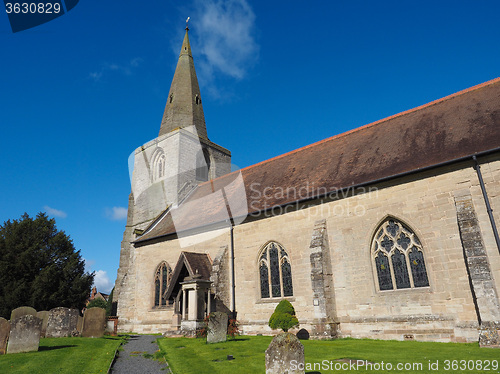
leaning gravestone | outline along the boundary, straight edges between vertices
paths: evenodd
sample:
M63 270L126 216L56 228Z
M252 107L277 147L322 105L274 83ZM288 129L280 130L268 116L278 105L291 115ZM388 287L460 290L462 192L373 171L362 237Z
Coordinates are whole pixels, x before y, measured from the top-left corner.
M208 324L207 329L207 343L214 343L223 342L227 340L228 315L222 312L212 312L209 316Z
M94 307L86 310L84 314L83 326L82 337L102 337L105 331L107 318L106 317L106 310L98 307Z
M34 308L27 306L22 306L12 310L10 320L12 321L22 316L27 315L37 316L37 312Z
M42 319L41 337L45 337L46 335L47 325L48 323L49 311L38 311L36 317Z
M9 339L7 349L7 354L15 353L37 351L39 346L40 334L41 330L42 320L32 315L25 315L23 316L11 321L11 326Z
M286 332L287 333L282 333L274 337L265 353L266 374L281 374L285 373L292 374L305 374L305 369L304 348L297 337L293 334Z
M78 316L77 323L77 330L79 334L81 334L83 330L83 318L82 316Z
M0 355L2 355L6 353L7 343L9 337L10 329L10 322L5 319L1 317L0 318Z
M67 337L72 336L73 332L77 330L77 325L79 313L78 310L61 307L57 307L50 310L48 318L46 337L51 337L55 338L60 337Z

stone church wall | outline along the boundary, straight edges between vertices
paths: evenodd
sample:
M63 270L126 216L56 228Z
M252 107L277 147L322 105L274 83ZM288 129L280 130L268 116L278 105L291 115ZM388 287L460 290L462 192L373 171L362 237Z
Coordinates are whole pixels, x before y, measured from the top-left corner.
M293 296L288 298L295 307L301 326L313 332L318 329L318 320L334 325L337 336L349 336L359 338L432 340L437 341L478 341L478 320L465 263L457 216L455 197L470 194L477 217L489 263L493 288L500 291L500 259L477 177L470 161L459 164L420 173L377 185L377 189L366 193L356 190L347 197L317 205L311 203L309 207L247 222L234 228L236 293L236 308L242 331L248 334L262 333L271 334L267 322L279 300L261 299L258 267L259 251L270 241L276 241L285 248L290 258L293 283ZM134 293L134 305L120 311L120 327L121 331L161 332L170 328L172 309L153 309L154 273L157 265L164 260L174 267L181 251L209 253L214 260L222 247L231 245L228 231L214 238L200 243L200 234L192 237L193 244L171 240L138 247L130 261L134 280L128 291ZM430 287L389 291L378 291L376 274L371 255L371 242L380 223L388 216L394 217L412 229L421 240ZM330 308L336 308L326 315L315 305L313 288L317 288L317 274L311 277L312 263L312 237L319 220L325 220L328 256L331 260L331 299ZM487 162L483 159L481 168L497 224L500 222L500 162L496 156Z

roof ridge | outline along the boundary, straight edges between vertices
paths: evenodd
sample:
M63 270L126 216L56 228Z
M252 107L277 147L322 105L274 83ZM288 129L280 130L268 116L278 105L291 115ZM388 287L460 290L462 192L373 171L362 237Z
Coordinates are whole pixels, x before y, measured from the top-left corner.
M500 76L491 80L473 86L427 103L416 107L367 124L330 137L296 149L285 153L243 168L232 172L211 180L211 182L227 177L232 174L257 167L257 166L265 164L272 161L277 160L290 155L339 138L364 130L401 116L416 112L421 110L465 94L469 92L478 90L484 87L500 82ZM201 186L210 181L198 185Z

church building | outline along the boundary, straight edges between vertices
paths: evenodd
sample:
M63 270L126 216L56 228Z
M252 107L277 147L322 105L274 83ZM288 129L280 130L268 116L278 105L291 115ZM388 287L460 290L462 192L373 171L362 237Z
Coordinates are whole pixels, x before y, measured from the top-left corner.
M245 168L231 172L231 151L209 140L187 27L157 138L134 150L132 186L114 296L118 302L119 330L143 333L164 333L170 331L191 333L201 326L207 313L222 310L238 320L243 334L273 334L267 323L277 304L285 298L293 304L301 327L307 329L313 339L343 337L452 342L478 342L484 346L500 345L500 243L498 227L500 220L500 78Z

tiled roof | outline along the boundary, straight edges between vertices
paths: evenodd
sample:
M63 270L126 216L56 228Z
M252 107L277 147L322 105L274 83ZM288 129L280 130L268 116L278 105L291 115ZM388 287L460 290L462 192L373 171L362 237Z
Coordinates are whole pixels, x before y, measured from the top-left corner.
M430 103L324 140L218 178L200 185L177 209L165 213L161 220L138 239L139 242L222 221L227 217L226 200L234 217L240 212L255 212L290 203L319 194L411 172L500 147L500 78L493 80ZM246 194L246 200L240 197Z
M179 283L185 281L182 278L181 274L185 273L184 267L185 267L190 277L200 277L196 279L208 281L210 278L212 262L208 254L202 253L187 252L183 251L180 255L172 274L172 278L166 291L164 297L168 299L176 287L180 287Z

